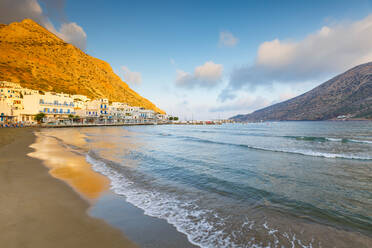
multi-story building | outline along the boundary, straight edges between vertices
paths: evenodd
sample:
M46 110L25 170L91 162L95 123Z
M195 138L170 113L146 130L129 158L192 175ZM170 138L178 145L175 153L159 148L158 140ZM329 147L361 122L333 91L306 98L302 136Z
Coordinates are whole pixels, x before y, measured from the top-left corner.
M0 122L13 121L34 122L35 115L42 112L46 115L45 120L49 122L59 122L62 120L71 119L70 115L78 115L85 123L86 121L93 122L99 120L114 122L132 119L136 122L141 122L147 120L157 120L162 118L153 111L138 107L130 106L124 103L118 102L109 103L108 99L91 100L87 97L83 95L71 95L63 93L46 92L24 88L22 88L19 84L10 82L2 81L0 84Z
M0 99L3 99L10 106L14 109L23 109L23 89L19 84L3 81L1 82L0 83Z
M29 93L33 90L27 90L21 87L19 84L5 81L1 81L3 82L0 82L0 98L2 102L1 107L3 115L4 117L5 113L6 112L12 116L10 116L6 117L7 121L11 120L14 122L22 121L22 118L20 118L19 113L23 110L24 106L23 101L23 95ZM6 118L2 117L3 121Z
M100 113L99 113L101 117L109 117L110 113L109 112L109 103L108 99L98 99L100 100L96 100L100 103Z
M132 117L132 115L130 113L130 109L131 107L124 103L118 102L113 102L109 107L109 112L112 117L117 120L131 119Z
M14 117L13 114L12 108L11 107L8 103L8 102L3 99L0 99L0 123L5 123L9 121L12 121Z
M169 119L168 115L164 114L156 114L156 118L159 120L164 121L168 121L168 117Z
M109 117L110 113L109 112L109 103L107 99L97 99L99 100L94 100L85 102L80 110L77 111L77 115L81 117L88 118L105 118Z
M46 119L49 121L59 120L64 119L68 119L70 115L76 114L74 110L74 102L72 98L68 94L48 92L41 94L32 94L23 96L24 108L21 115L28 116L32 116L38 113L43 113L46 115Z
M154 120L155 118L155 112L153 110L149 110L147 109L141 108L139 112L140 112L140 117L141 119L145 119Z

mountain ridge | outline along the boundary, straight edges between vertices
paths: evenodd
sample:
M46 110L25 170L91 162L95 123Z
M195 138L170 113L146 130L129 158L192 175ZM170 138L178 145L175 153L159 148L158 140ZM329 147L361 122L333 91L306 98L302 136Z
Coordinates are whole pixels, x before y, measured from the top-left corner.
M309 91L291 99L260 109L249 114L243 114L234 116L229 119L237 121L273 121L296 120L325 120L334 119L341 115L357 118L372 118L372 62L368 62L354 67L341 74L338 75Z
M32 89L85 95L93 99L102 98L107 98L111 101L117 101L126 103L132 106L138 106L153 110L159 113L166 113L151 102L134 91L114 73L111 67L107 62L91 56L82 51L78 48L64 41L35 22L30 19L26 19L21 22L15 22L8 25L0 23L0 80L18 83L23 87Z

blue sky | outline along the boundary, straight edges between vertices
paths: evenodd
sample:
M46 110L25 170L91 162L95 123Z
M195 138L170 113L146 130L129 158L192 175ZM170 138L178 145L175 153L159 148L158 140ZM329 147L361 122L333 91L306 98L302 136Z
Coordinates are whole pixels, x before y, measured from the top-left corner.
M169 113L178 115L185 119L212 119L220 117L228 117L240 113L248 113L265 106L284 100L302 93L318 85L331 77L361 62L372 60L372 45L366 44L372 36L371 19L372 1L210 1L76 1L68 0L58 7L53 0L41 0L37 2L42 8L42 15L49 19L55 28L65 39L70 41L68 34L61 29L62 23L74 23L84 31L85 52L110 63L116 73L126 80L131 87ZM38 0L23 0L19 2L33 2Z

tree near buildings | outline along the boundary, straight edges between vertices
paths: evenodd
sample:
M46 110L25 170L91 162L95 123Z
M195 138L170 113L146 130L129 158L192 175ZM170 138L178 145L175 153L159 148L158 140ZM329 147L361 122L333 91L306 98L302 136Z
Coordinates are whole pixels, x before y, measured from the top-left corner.
M39 124L42 123L45 116L45 114L43 113L40 113L36 114L34 118Z

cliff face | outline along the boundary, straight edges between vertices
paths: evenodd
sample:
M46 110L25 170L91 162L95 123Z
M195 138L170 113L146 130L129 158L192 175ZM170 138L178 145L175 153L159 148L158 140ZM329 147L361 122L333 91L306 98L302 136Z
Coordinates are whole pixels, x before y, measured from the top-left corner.
M238 115L231 118L237 121L284 120L325 120L335 118L340 115L350 115L357 118L372 118L372 62L355 67L337 76L306 93L291 99L256 111L250 114L244 115Z
M165 113L152 103L135 92L114 73L110 65L103 61L88 55L72 45L67 43L33 21L28 18L19 23L14 23L7 25L0 24L0 80L16 82L21 84L21 86L33 89L86 95L92 99L101 98L107 98L111 101L117 101L124 102L133 106L138 106L153 110L160 113Z

